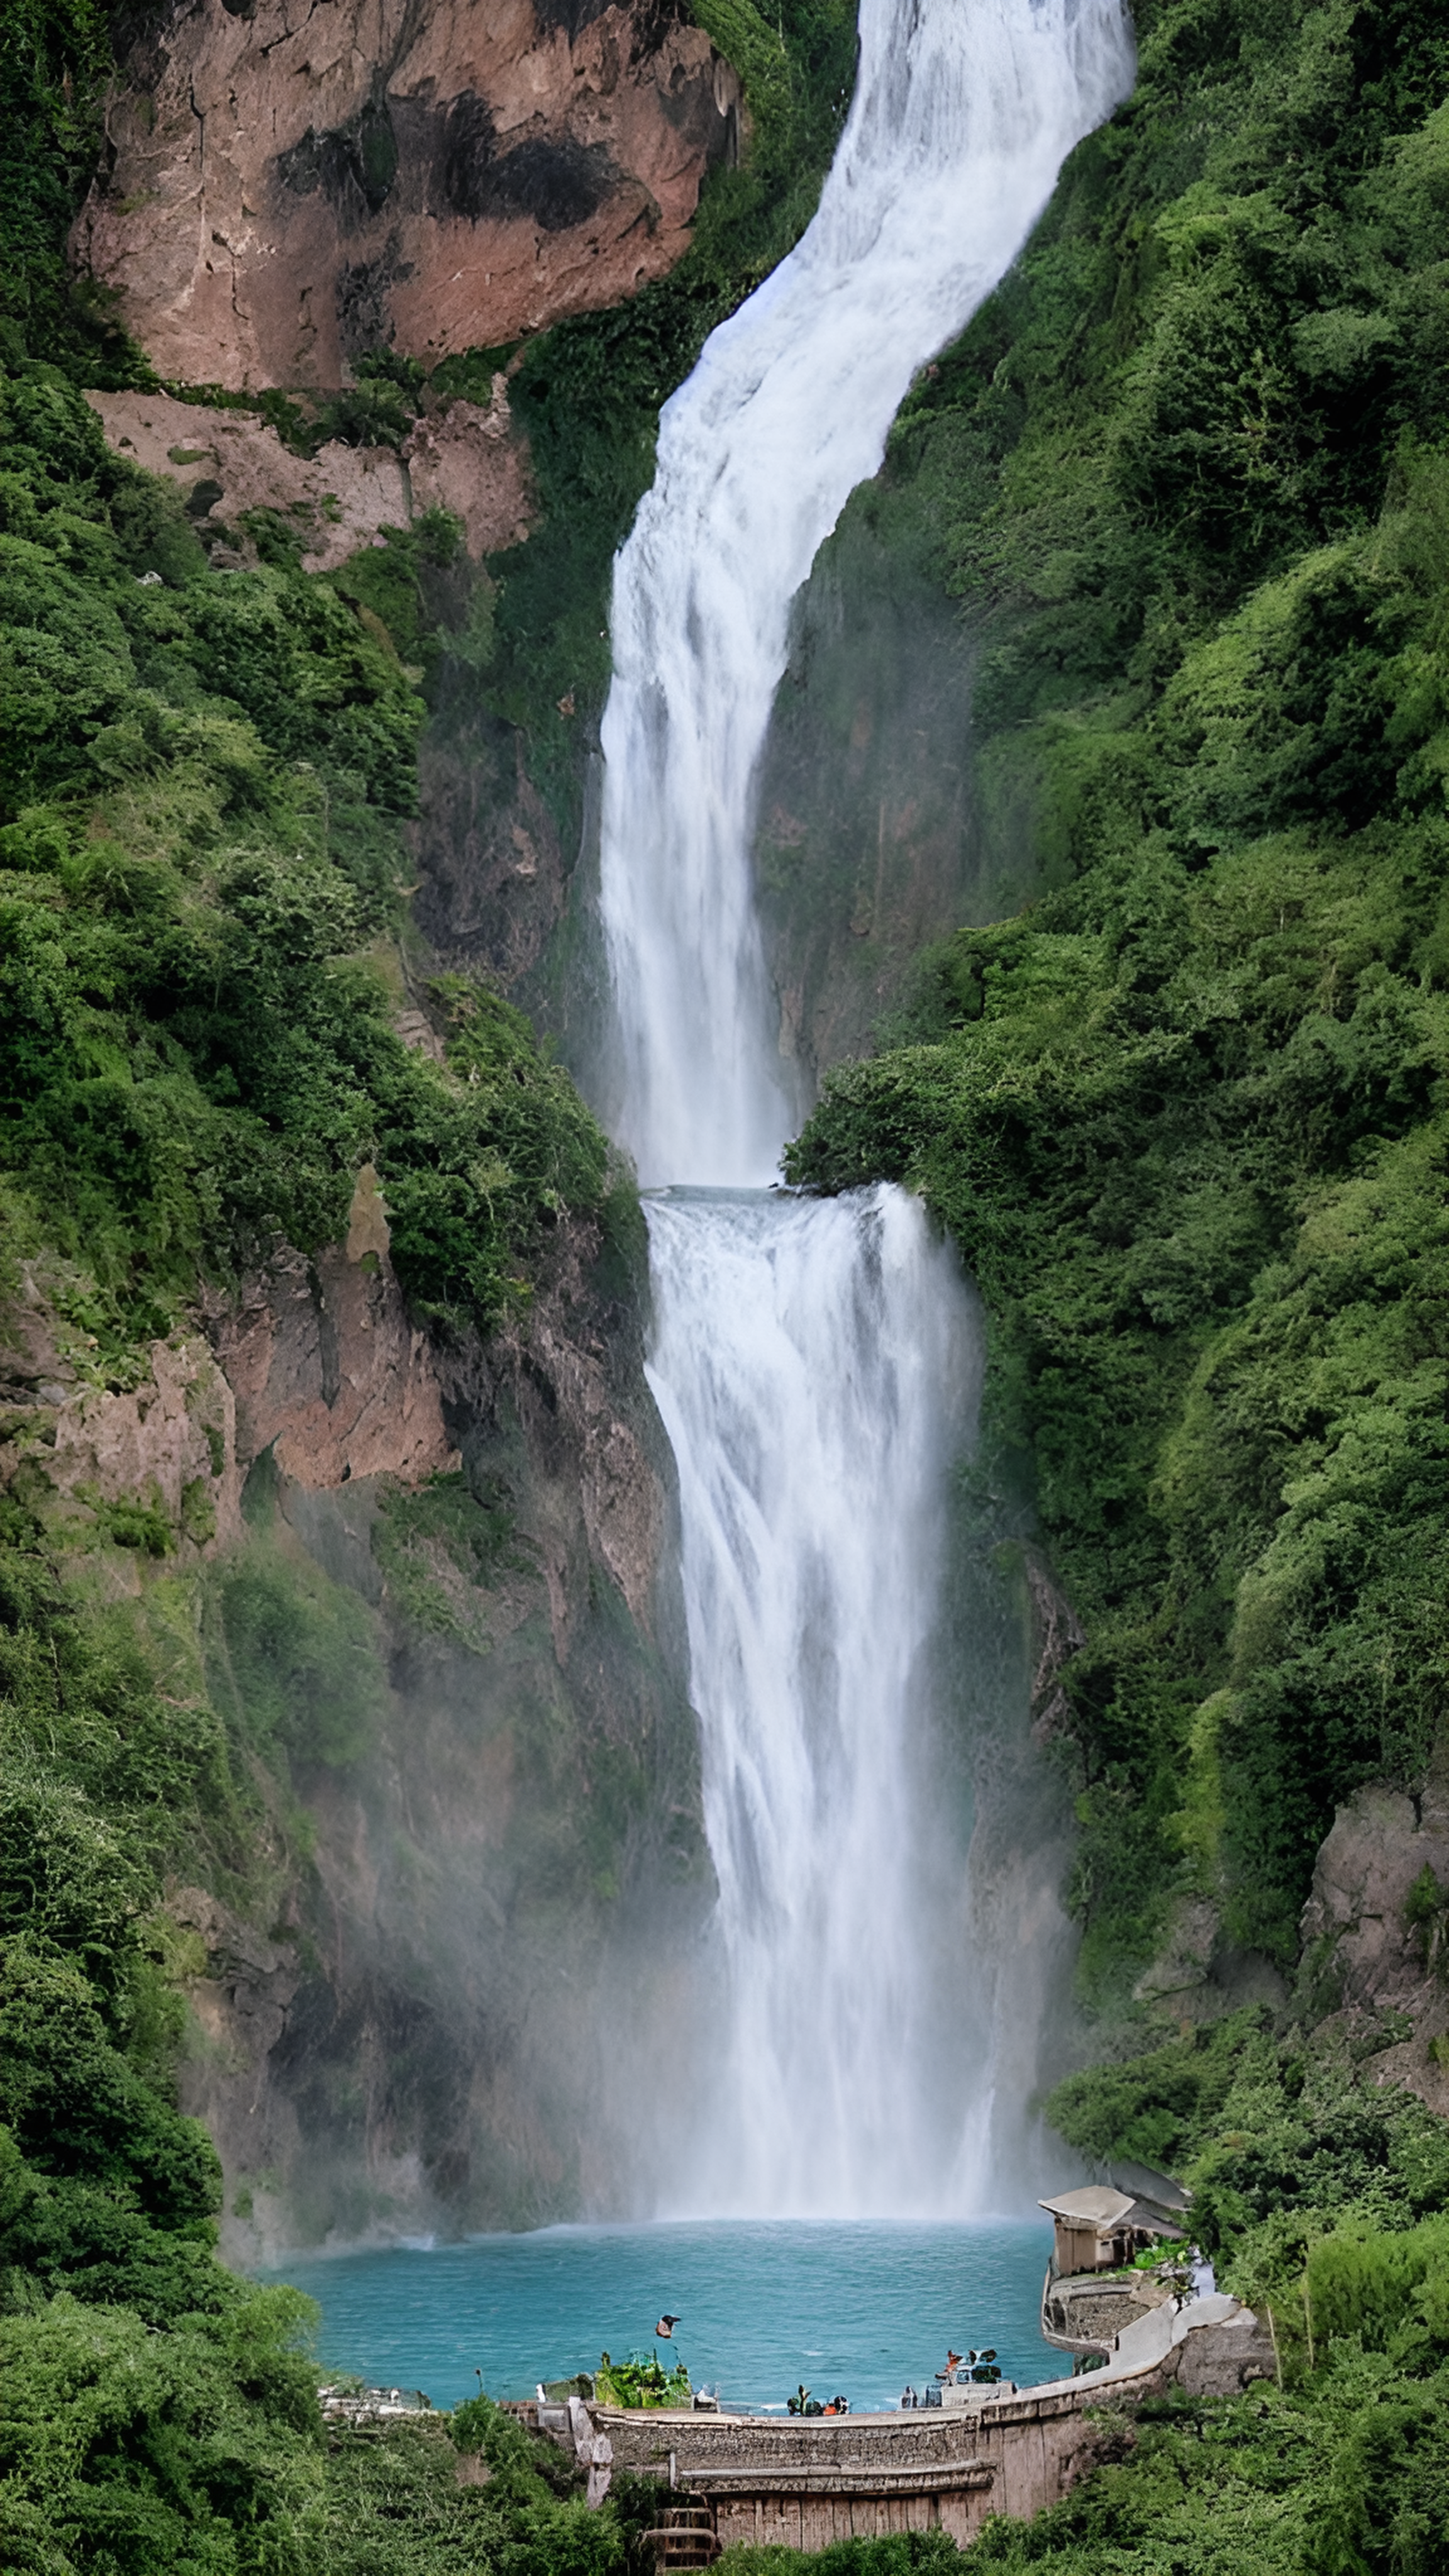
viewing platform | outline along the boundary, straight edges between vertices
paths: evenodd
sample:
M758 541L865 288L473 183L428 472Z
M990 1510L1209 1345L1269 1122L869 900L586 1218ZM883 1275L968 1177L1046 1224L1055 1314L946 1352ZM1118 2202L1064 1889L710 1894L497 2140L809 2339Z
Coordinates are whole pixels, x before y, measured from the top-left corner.
M1175 2384L1194 2394L1231 2394L1277 2372L1270 2332L1233 2297L1214 2294L1179 2305L1165 2298L1116 2337L1100 2368L1031 2388L963 2390L952 2407L815 2418L606 2407L578 2398L569 2405L531 2404L513 2410L582 2458L607 2443L613 2469L655 2476L661 2482L660 2563L701 2565L730 2544L781 2544L814 2553L843 2538L938 2527L965 2544L992 2513L1025 2518L1063 2497L1102 2457L1097 2408L1134 2404Z

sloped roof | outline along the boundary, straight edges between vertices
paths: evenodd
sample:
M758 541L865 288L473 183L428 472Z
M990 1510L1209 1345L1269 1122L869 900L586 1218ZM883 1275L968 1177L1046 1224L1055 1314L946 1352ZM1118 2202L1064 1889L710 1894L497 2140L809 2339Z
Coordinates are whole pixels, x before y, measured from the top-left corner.
M1042 2201L1037 2204L1055 2218L1080 2229L1092 2228L1098 2236L1112 2235L1127 2227L1156 2235L1177 2237L1181 2232L1159 2209L1105 2185L1090 2185Z
M1151 2207L1170 2213L1184 2214L1192 2205L1193 2195L1190 2189L1175 2179L1131 2160L1115 2160L1107 2167L1106 2178L1114 2188L1131 2194Z
M1106 2185L1088 2185L1042 2201L1037 2204L1054 2217L1082 2226L1092 2226L1101 2231L1111 2231L1118 2226L1135 2205L1132 2198Z

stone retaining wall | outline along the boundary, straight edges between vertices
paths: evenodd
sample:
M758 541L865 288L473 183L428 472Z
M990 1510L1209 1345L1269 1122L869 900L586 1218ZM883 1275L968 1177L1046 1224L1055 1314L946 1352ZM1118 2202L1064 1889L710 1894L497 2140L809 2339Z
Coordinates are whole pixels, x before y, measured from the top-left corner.
M672 2489L708 2503L721 2545L779 2543L814 2553L840 2538L938 2526L967 2544L991 2513L1025 2519L1062 2497L1104 2457L1103 2409L1129 2408L1175 2383L1196 2394L1230 2394L1277 2369L1271 2339L1252 2312L1218 2295L1179 2311L1166 2304L1119 2336L1112 2360L1099 2370L958 2410L806 2420L589 2408L590 2419L612 2444L614 2467L655 2474Z

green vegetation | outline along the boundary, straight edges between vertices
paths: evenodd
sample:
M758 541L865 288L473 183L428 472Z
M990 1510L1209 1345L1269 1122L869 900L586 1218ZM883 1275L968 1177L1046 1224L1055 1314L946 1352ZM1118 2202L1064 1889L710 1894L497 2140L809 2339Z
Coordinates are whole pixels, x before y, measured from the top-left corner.
M1288 2356L1304 2342L1303 2274L1318 2261L1313 2248L1354 2234L1412 2230L1449 2200L1449 2128L1412 2094L1377 2083L1372 2055L1356 2061L1334 2046L1305 2047L1301 2033L1276 2034L1261 2008L1235 2014L1124 2063L1097 2067L1069 2078L1048 2098L1048 2117L1067 2141L1093 2160L1127 2157L1169 2167L1193 2188L1193 2231L1233 2287L1249 2299L1270 2298L1281 2317L1280 2349Z
M693 14L743 77L747 131L739 162L708 177L689 250L674 270L621 309L573 318L520 347L471 351L428 371L387 349L359 359L355 384L325 398L278 391L243 397L211 385L170 385L174 395L259 411L299 453L336 437L356 445L400 445L429 394L488 400L493 372L512 361L510 398L527 435L544 520L526 545L497 559L482 605L494 607L462 642L469 669L484 680L487 706L525 732L532 771L571 837L578 821L577 722L596 721L608 682L607 601L611 559L652 476L658 408L691 369L705 339L779 261L808 224L850 97L856 48L852 0L786 0L767 10L748 0L703 0ZM99 103L111 63L108 14L93 0L20 0L0 37L0 104L8 109L0 148L0 328L84 385L153 384L149 364L124 338L93 288L67 280L60 241L99 144ZM371 594L379 575L362 556L332 586L382 614L403 657L429 672L459 638L440 639L435 618L396 617ZM267 563L295 564L296 536L281 513L252 512L246 528ZM439 548L444 538L426 526L393 537L393 550Z
M281 1234L305 1251L343 1232L356 1171L370 1160L381 1176L398 1276L416 1299L491 1326L526 1290L529 1255L566 1207L594 1207L606 1192L606 1144L563 1074L543 1059L521 1014L454 977L430 997L446 1042L443 1064L409 1050L394 1032L388 942L403 920L399 821L416 802L416 741L424 710L370 593L401 621L434 529L394 541L352 583L363 617L334 585L280 566L213 574L170 493L109 455L91 409L57 370L24 361L0 381L0 680L8 718L0 770L0 1083L8 1177L53 1246L90 1266L115 1319L136 1336L162 1329L203 1268L229 1276Z
M357 1596L256 1538L251 1545L216 1566L209 1586L214 1613L206 1658L206 1676L213 1703L232 1714L236 1740L270 1772L347 1767L371 1747L386 1708L385 1682L374 1617Z
M924 963L910 1043L838 1074L787 1164L793 1180L829 1190L885 1175L919 1188L960 1243L992 1317L983 1505L1003 1543L1041 1533L1089 1637L1064 1678L1081 1833L1075 1884L1085 1999L1117 2011L1181 1897L1213 1898L1228 1942L1292 1965L1313 1856L1339 1800L1366 1779L1418 1780L1443 1720L1446 1642L1441 1557L1449 696L1446 208L1449 204L1449 34L1420 0L1340 0L1321 8L1156 0L1140 11L1141 85L1108 130L1080 148L1022 265L905 407L878 507L929 519L939 565L983 640L975 771L986 845L1004 882L1034 852L1043 892L1019 918L953 939Z
M674 2357L667 2372L655 2351L648 2355L633 2353L625 2363L612 2362L608 2353L602 2353L594 2390L601 2403L634 2409L690 2406L693 2397L688 2371L682 2360Z
M207 1836L234 1842L237 1805L223 1733L206 1705L160 1694L133 1632L121 1620L78 1617L33 1524L9 1501L0 1538L0 2215L0 2556L15 2569L111 2571L292 2562L265 2556L320 2451L314 2374L296 2347L309 2322L308 2304L289 2291L252 2291L214 2260L221 2169L205 2131L177 2113L169 2070L182 2021L157 1919L162 1860ZM255 2559L237 2556L237 2533L257 2533Z
M505 1494L495 1487L484 1500L463 1473L437 1474L415 1490L393 1484L383 1487L372 1535L372 1552L386 1579L390 1606L402 1612L415 1630L459 1638L466 1644L486 1645L486 1634L477 1625L476 1587L486 1587L506 1574L534 1571L534 1551L514 1533L516 1516Z
M84 281L70 279L64 257L65 232L94 167L100 134L99 105L112 64L108 11L98 0L9 0L0 27L0 350L8 360L30 349L71 358L84 381L103 386L150 381L150 370L125 340L100 295Z

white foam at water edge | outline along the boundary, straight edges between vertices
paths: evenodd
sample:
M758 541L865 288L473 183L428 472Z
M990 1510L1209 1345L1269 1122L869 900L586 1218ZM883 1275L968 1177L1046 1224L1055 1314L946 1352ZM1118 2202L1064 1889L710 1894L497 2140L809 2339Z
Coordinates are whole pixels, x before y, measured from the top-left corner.
M969 1427L977 1339L965 1287L915 1202L884 1188L830 1204L765 1197L787 1129L750 868L753 786L786 653L789 606L853 487L873 473L912 373L963 326L1024 243L1067 153L1129 89L1133 57L1120 0L862 0L858 90L815 220L795 252L713 337L662 415L656 479L616 565L612 616L615 676L605 714L600 897L624 1070L615 1125L647 1184L706 1184L697 1195L670 1190L649 1209L655 1320L649 1375L679 1463L692 1696L700 1719L705 1818L720 1891L714 1926L721 2003L689 2151L688 2206L722 2212L856 2215L980 2206L984 2175L993 2085L989 1961L940 1973L943 1834L919 1752L928 1735L949 1470Z

